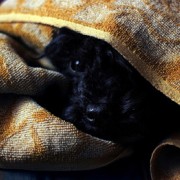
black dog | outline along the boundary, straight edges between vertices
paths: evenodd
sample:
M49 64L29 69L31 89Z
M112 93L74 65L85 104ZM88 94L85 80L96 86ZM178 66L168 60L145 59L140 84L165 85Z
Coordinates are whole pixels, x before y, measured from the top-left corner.
M54 114L74 124L79 129L94 136L120 143L127 145L134 145L149 140L155 141L153 140L163 137L172 131L174 131L175 123L173 126L172 121L176 122L179 115L179 107L161 93L156 90L114 49L110 45L104 41L96 38L84 35L66 28L61 28L56 31L52 40L45 49L44 54L47 58L49 58L54 67L68 79L70 83L69 90L66 97L56 86L49 87L45 94L45 98L40 98L39 103L43 105Z

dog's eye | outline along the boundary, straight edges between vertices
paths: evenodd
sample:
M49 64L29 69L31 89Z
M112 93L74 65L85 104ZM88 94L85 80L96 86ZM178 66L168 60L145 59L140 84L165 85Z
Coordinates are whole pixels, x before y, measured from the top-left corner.
M84 69L82 64L81 61L77 60L73 61L72 60L70 65L72 70L78 72L83 72L83 68Z

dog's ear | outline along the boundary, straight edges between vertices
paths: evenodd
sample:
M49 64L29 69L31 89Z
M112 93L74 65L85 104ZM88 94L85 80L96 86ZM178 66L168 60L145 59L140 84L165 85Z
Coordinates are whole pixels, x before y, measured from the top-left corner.
M119 66L119 71L123 73L123 72L125 73L127 78L131 79L132 82L137 86L141 87L142 90L144 85L145 89L147 85L147 87L149 86L149 82L147 82L141 74L128 62L128 60L123 57L120 53L115 50L116 52L114 54L114 58L116 62Z
M53 31L53 36L51 37L55 38L60 35L67 35L72 37L73 36L77 36L78 35L79 36L81 34L67 27L63 27L61 28L55 28Z
M112 49L108 51L109 56L111 56L113 60L114 60L117 65L119 65L120 69L125 69L123 70L128 71L128 73L130 73L134 72L134 69L131 65L118 51L113 48Z
M66 27L61 27L63 28L54 28L53 32L52 33L52 39L48 45L46 46L45 51L45 55L49 58L53 58L57 57L58 59L58 55L61 51L65 45L66 44L70 41L74 39L76 39L77 35L75 34L79 34L74 31ZM68 46L72 45L72 43L68 43L71 44ZM71 49L70 46L69 48Z

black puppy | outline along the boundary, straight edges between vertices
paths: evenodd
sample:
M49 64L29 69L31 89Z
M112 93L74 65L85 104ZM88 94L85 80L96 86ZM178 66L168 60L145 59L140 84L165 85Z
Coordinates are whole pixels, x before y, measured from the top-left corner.
M46 92L46 97L38 101L49 110L56 115L74 124L79 129L94 136L120 143L127 145L132 145L140 143L144 141L159 139L174 130L175 125L172 126L172 121L176 121L179 115L179 107L161 93L156 90L114 49L110 45L104 41L96 38L84 35L66 28L61 28L55 32L52 40L45 49L44 54L51 62L57 71L65 75L65 76L70 82L69 90L66 97L56 86L50 87Z

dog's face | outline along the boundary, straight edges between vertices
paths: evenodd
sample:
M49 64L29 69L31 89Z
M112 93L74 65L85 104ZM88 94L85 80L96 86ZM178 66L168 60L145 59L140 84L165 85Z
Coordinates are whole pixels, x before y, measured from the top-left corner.
M53 39L50 44L46 47L45 52L46 56L51 60L56 69L67 77L70 82L70 90L68 95L67 104L63 109L61 116L64 119L71 122L80 129L86 132L104 139L119 141L133 141L140 138L139 129L139 123L135 121L137 115L139 114L134 112L137 111L139 102L135 100L131 101L133 95L134 81L128 76L132 76L131 68L127 64L123 58L107 43L101 40L80 34L65 28L62 28L55 34Z

